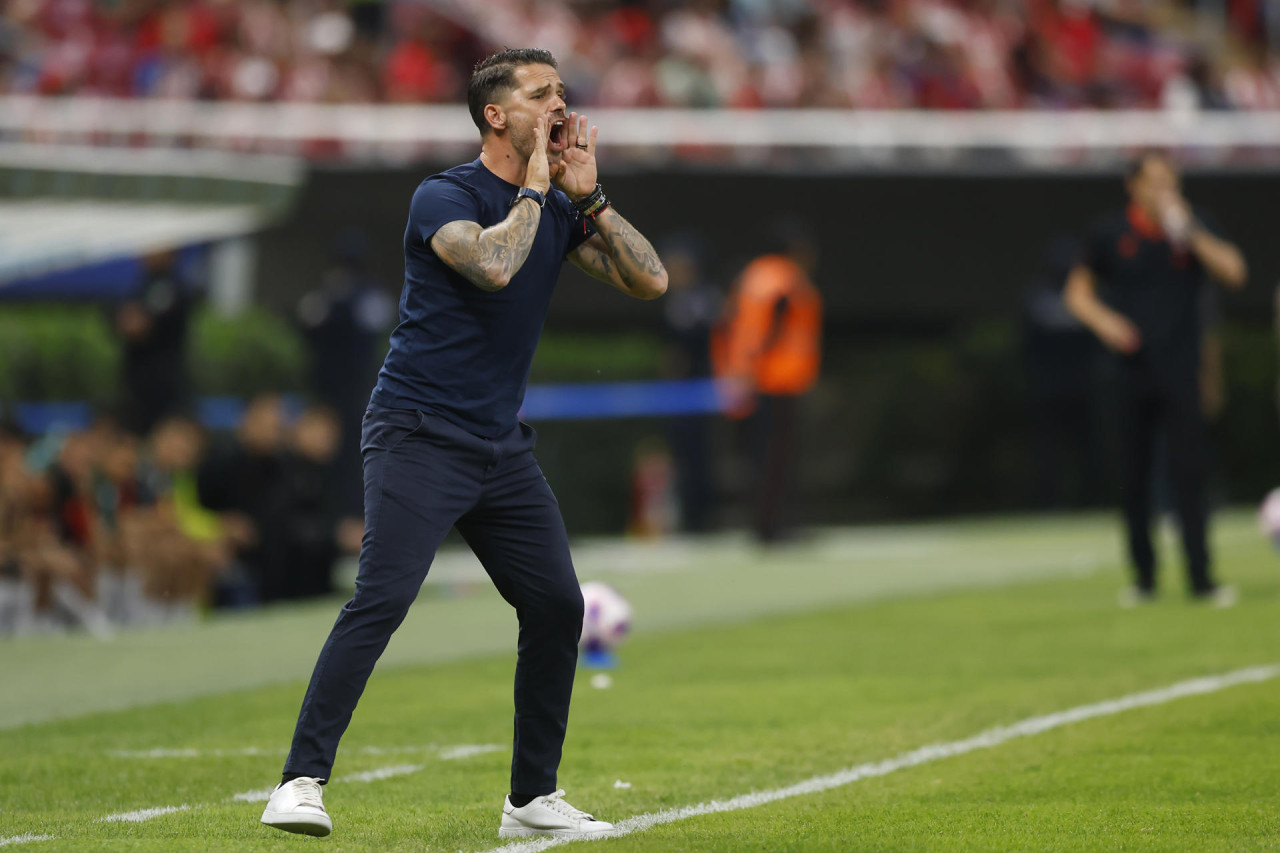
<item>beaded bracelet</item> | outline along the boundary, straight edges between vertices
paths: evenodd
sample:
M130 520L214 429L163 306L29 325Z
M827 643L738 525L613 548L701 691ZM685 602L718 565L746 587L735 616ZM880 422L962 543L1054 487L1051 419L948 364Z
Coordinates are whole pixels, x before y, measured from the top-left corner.
M609 207L610 203L604 193L601 185L598 182L592 193L573 203L576 210L585 217L593 219Z

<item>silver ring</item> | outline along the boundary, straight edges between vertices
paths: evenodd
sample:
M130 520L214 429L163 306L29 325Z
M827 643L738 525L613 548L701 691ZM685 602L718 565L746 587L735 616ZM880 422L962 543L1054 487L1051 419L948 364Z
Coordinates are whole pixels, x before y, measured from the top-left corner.
M589 146L587 144L581 143L576 143L575 146L576 147L583 150L587 150Z

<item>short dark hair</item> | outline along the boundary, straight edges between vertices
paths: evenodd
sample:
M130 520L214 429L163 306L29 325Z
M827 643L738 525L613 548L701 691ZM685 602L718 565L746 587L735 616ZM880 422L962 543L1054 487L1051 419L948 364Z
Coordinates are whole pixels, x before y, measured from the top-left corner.
M1158 160L1171 167L1175 165L1172 157L1168 152L1154 148L1141 151L1126 164L1125 177L1126 182L1132 181L1141 175L1149 161Z
M496 101L499 95L516 87L514 70L523 65L544 64L558 69L557 60L548 50L536 48L507 48L475 64L469 83L467 96L469 112L474 122L483 135L491 130L484 114L485 106Z

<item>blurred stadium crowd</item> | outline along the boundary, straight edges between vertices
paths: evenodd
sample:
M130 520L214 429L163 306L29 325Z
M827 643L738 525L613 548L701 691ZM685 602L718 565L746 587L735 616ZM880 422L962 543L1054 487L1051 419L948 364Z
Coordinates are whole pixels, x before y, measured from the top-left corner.
M600 106L913 108L960 109L1185 107L1251 109L1280 109L1280 9L1265 0L659 0L442 0L430 4L416 0L9 0L0 7L0 93L355 103L461 102L471 65L501 45L539 45L555 52L575 103Z
M141 438L108 417L100 417L86 430L55 430L39 437L27 437L11 423L0 426L0 636L81 628L103 636L115 625L143 625L188 618L205 606L235 607L329 593L335 561L342 553L358 550L363 525L359 519L339 521L330 486L339 442L339 421L329 409L309 408L289 419L281 397L263 394L250 402L233 434L211 437L198 423L183 416L168 416Z

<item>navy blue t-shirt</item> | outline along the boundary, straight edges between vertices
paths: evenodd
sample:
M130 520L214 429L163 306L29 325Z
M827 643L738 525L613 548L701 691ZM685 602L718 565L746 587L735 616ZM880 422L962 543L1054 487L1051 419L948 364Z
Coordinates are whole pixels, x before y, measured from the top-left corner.
M478 436L494 438L514 428L524 396L531 363L564 257L594 233L589 221L578 214L565 194L553 188L548 195L534 242L523 265L503 290L487 293L447 266L430 247L431 239L440 227L452 221L469 220L487 228L506 219L519 188L490 172L479 159L425 179L414 193L404 238L405 280L399 305L399 323L391 335L390 348L371 398L373 405L414 409L440 416Z
M1160 377L1194 381L1200 362L1204 296L1210 282L1209 274L1189 248L1174 246L1160 234L1149 231L1132 211L1117 211L1099 220L1092 229L1083 261L1099 279L1101 299L1136 325L1143 339L1140 351L1121 360L1131 368ZM1210 214L1197 210L1197 218L1211 233L1221 236L1222 230Z

